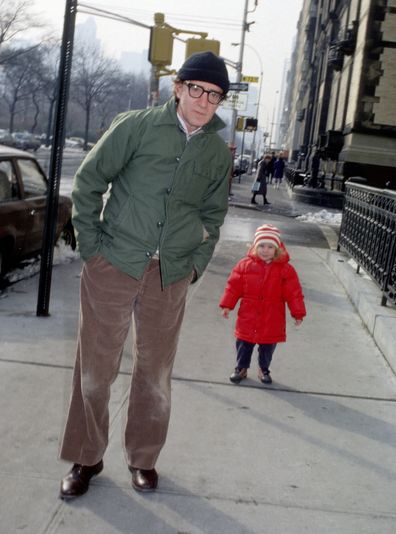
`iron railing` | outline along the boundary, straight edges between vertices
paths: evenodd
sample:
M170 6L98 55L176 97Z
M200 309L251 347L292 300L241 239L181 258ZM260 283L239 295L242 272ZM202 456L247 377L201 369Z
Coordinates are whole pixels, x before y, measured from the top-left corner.
M304 183L305 174L302 170L298 170L292 167L287 166L285 172L285 179L290 188L292 189L297 185L303 185Z
M366 272L378 285L382 292L381 304L385 306L387 301L396 305L396 191L379 189L355 183L353 178L345 183L345 197L338 246L338 251L342 246L357 263L357 273L361 266Z

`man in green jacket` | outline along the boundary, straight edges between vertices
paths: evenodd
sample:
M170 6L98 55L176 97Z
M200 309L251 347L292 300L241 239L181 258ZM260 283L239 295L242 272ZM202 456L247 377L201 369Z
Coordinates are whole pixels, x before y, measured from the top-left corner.
M171 374L189 285L202 274L211 258L227 210L228 180L231 163L230 152L217 133L225 125L215 113L230 87L224 60L209 51L192 55L179 70L174 89L175 96L162 107L124 113L118 116L78 169L73 186L73 221L84 266L82 273L79 335L70 406L60 453L62 459L73 462L73 467L62 481L60 495L63 500L81 495L88 490L90 479L103 469L103 457L108 441L110 387L117 376L124 344L133 315L134 358L125 436L125 450L134 490L155 491L158 481L155 464L166 438L170 414ZM103 203L103 195L109 191L107 202Z

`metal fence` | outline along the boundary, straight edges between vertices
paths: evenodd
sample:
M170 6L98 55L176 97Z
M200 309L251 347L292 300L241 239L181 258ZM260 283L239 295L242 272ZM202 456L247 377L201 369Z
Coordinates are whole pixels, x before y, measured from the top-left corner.
M345 196L338 248L343 247L356 262L358 266L357 272L362 267L378 285L383 293L381 302L383 306L388 301L395 305L396 299L396 192L388 190L379 189L355 183L351 180L345 183Z

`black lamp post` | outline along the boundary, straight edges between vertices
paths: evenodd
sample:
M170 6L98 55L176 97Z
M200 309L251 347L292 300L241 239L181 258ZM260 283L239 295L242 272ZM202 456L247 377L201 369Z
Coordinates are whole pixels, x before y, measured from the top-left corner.
M49 302L51 285L52 271L58 209L58 205L65 132L65 125L71 73L75 23L77 11L77 0L66 0L64 23L58 79L57 96L50 163L46 210L43 237L37 307L36 316L49 316Z

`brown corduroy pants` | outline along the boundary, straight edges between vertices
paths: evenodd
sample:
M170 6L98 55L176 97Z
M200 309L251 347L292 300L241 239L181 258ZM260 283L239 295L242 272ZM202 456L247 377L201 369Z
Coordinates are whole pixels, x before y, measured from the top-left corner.
M125 435L125 448L128 465L144 469L153 468L166 439L170 415L171 389L171 376L185 305L186 296L191 277L186 278L162 290L158 260L151 260L142 278L138 280L120 271L99 255L90 259L83 267L81 282L81 299L78 344L73 380L71 400L60 453L61 459L85 465L93 465L100 461L108 444L110 386L116 378L119 370L124 344L130 327L132 314L134 318L134 357Z

